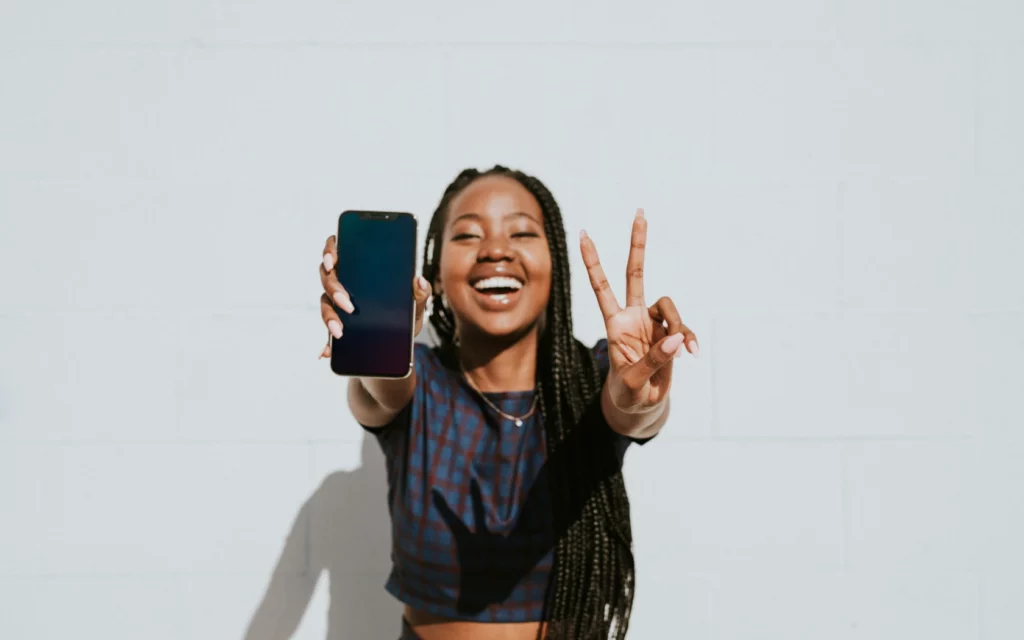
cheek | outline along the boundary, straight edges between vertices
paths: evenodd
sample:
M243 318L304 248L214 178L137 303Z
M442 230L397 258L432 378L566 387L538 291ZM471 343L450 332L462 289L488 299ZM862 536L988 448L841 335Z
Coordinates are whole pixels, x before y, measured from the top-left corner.
M551 285L552 269L552 263L549 251L546 244L538 250L528 255L523 256L523 261L531 281L536 284L541 286L537 287L545 292L545 298L549 294Z
M457 290L457 285L466 281L469 272L472 268L474 263L472 255L446 245L442 250L439 265L439 279L443 288L450 290Z

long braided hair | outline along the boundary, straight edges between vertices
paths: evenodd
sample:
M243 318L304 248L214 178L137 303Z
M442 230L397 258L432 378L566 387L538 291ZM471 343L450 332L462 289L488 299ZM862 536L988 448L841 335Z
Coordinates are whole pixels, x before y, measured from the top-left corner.
M565 518L565 513L579 514L559 527L565 532L555 542L554 563L544 606L549 638L572 640L585 639L622 640L627 630L634 594L634 564L629 504L621 469L608 470L607 447L575 447L565 458L566 464L552 466L550 481L554 518ZM570 450L569 440L587 409L593 410L604 381L592 351L573 336L568 251L560 209L549 190L536 178L499 165L484 172L467 168L448 186L430 222L424 250L422 274L431 283L437 280L447 211L453 198L476 179L492 174L512 178L524 186L540 203L552 261L551 291L537 353L538 361L550 365L536 367L540 409L549 453ZM429 321L443 348L451 349L455 335L455 317L440 295L433 294Z

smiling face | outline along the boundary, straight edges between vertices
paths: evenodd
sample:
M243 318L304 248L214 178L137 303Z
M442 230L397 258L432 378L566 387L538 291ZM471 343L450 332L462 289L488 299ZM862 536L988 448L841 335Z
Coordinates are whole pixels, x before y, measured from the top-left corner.
M549 246L544 230L542 209L534 196L515 179L493 175L475 180L450 201L443 231L437 288L444 292L462 337L472 332L495 337L519 336L533 330L544 313L550 294L552 266Z

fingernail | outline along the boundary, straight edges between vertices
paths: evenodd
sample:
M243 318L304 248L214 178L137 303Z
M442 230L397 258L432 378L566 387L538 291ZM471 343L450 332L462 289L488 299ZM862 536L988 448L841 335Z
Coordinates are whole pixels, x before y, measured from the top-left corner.
M579 235L579 237L581 240L587 237L588 237L586 231L583 229L581 229Z
M342 328L339 322L334 320L328 321L328 327L332 335L336 339L340 339L342 336Z
M419 288L423 291L427 291L429 287L428 283L423 276L417 276L417 284Z
M643 208L638 208L637 213L636 212L637 217L645 217L645 213Z
M682 334L675 334L668 337L662 344L662 348L665 353L672 354L682 345L683 339Z
M334 264L333 255L329 254L324 254L323 258L323 262L324 266L327 271L332 271Z
M354 307L351 302L347 295L339 291L334 294L334 299L337 305L345 311L349 313L354 313Z
M689 343L690 347L690 351L695 358L699 357L699 349L696 341L691 340Z

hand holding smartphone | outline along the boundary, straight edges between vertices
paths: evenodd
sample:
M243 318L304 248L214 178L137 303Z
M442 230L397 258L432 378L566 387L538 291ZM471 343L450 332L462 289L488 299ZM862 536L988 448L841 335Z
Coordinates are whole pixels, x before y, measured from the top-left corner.
M349 210L339 215L337 237L328 239L320 270L324 293L321 298L322 318L332 334L323 355L330 355L332 371L338 375L373 378L405 378L412 373L413 341L422 326L423 311L430 292L429 284L415 275L417 230L416 219L411 213Z

